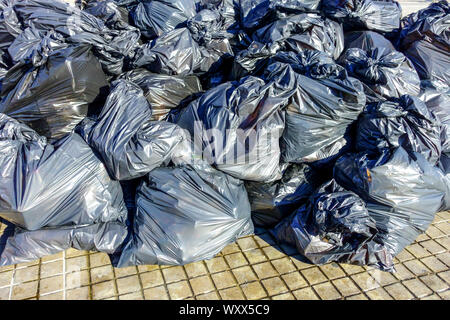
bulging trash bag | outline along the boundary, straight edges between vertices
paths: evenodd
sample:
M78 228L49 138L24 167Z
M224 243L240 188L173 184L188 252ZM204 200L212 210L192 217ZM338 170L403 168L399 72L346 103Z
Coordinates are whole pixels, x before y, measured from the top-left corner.
M163 121L150 121L151 109L142 91L137 85L125 80L118 80L112 84L112 89L102 110L96 121L87 119L80 126L79 132L91 147L99 153L111 177L117 180L129 180L143 176L155 168L170 160L175 148L189 136L185 133L175 124Z
M282 158L283 162L312 162L327 159L331 159L339 153L346 143L344 138L350 126L362 111L366 102L366 98L363 92L361 83L356 79L348 76L344 68L336 64L330 56L319 51L306 50L298 54L281 52L272 58L272 62L266 69L267 77L272 77L287 68L292 68L295 73L295 85L296 89L286 108L285 130L281 139Z
M343 64L350 75L359 79L377 94L387 98L398 98L405 94L416 96L420 93L420 80L416 71L411 63L401 52L382 47L374 47L365 49L355 48L350 48L346 51L341 59L341 63Z
M150 104L152 112L151 120L165 120L170 112L178 107L182 104L188 103L190 99L196 97L202 90L202 89L199 79L195 75L179 76L172 76L152 73L143 68L130 71L121 75L120 78L130 81L136 84L144 91L144 95Z
M374 239L378 232L375 221L369 214L364 201L354 193L346 190L339 186L333 180L326 183L309 198L308 202L302 205L290 216L275 227L272 232L279 241L295 245L299 252L313 263L321 265L334 261L362 265L374 266L386 271L390 271L394 268L392 258L387 249L380 243L375 242Z
M228 244L234 242L239 237L253 233L253 226L250 215L250 206L243 182L217 171L205 164L198 165L155 169L146 177L138 189L136 196L137 210L133 226L133 236L125 246L117 262L118 267L147 264L182 265L201 260L213 258L217 254Z
M5 219L27 230L36 230L45 227L73 226L77 225L92 224L116 220L126 214L126 209L121 188L119 182L111 180L103 164L78 134L71 134L53 144L48 144L45 138L39 135L29 127L3 114L0 114L0 163L2 182L0 186L0 217Z
M252 215L252 219L255 225L261 227L273 227L285 217L289 215L308 199L311 194L320 186L324 179L321 175L306 164L291 164L285 170L281 179L271 183L266 183L246 181L245 184L251 206Z
M121 30L130 28L129 21L129 12L123 7L118 6L114 1L108 0L96 0L87 2L83 9L86 12L104 21L107 27L112 29Z
M132 64L134 68L139 67L144 67L153 72L158 73L172 75L185 75L194 73L201 63L202 57L199 45L193 40L188 28L179 28L164 34L151 42L141 47L137 50Z
M385 149L393 149L401 146L405 150L422 154L432 165L436 165L439 160L441 153L441 124L434 114L428 110L427 106L419 98L405 95L400 98L367 105L359 120L357 125L355 146L357 150L372 153L378 153Z
M79 250L98 251L113 254L120 248L128 233L127 228L123 223L114 221L102 223L72 227L45 228L33 231L27 231L16 227L14 235L7 239L4 249L0 253L0 266L10 265L32 261L45 256L54 254L72 248Z
M46 59L39 61L39 66L34 66L30 63L19 63L9 70L3 80L1 90L2 99L0 103L0 112L8 115L27 124L40 134L52 140L60 138L70 132L88 113L88 107L99 95L103 87L107 86L106 78L98 61L92 53L90 46L82 45L78 46L71 46L55 51Z
M367 202L367 206L370 216L375 219L378 231L377 239L388 247L393 256L397 255L403 248L413 242L421 233L425 232L434 218L435 213L443 209L450 195L443 171L431 164L419 153L409 153L401 147L391 150L385 149L382 153L371 155L363 152L346 154L337 160L334 170L334 177L341 186L356 193Z
M17 63L21 61L29 62L35 66L39 66L44 63L45 63L47 58L56 51L68 47L68 44L64 43L64 38L53 30L51 30L43 34L33 27L29 28L26 28L13 42L7 49L13 63Z
M153 39L173 30L178 27L185 26L187 20L196 14L196 1L192 0L141 0L135 8L130 13L132 23L141 30L142 35L149 39Z
M444 86L448 87L450 83L450 56L448 53L450 50L450 23L448 22L450 11L450 7L447 1L441 1L432 4L428 7L406 17L402 21L403 27L400 34L400 49L411 61L414 65L421 79L426 80L430 80Z
M336 59L341 55L344 45L344 37L342 28L339 23L322 17L314 13L304 13L279 19L255 31L252 35L253 41L274 45L276 42L282 50L287 50L297 52L297 53L306 49L317 50L329 53Z
M246 76L251 75L257 75L262 74L269 61L269 58L276 54L281 48L278 43L270 44L265 44L258 42L253 41L248 47L248 48L237 53L234 58L232 67L231 72L229 78L231 80L238 80Z
M350 48L359 48L365 50L372 48L382 47L390 51L394 51L395 49L394 45L387 39L382 35L376 32L372 31L352 31L344 33L344 41L345 47L344 52Z
M45 0L24 0L15 3L14 9L20 20L25 22L25 26L34 27L38 30L44 32L54 30L63 35L67 42L78 44L89 44L93 46L93 51L101 63L104 70L107 74L117 75L122 73L125 60L131 58L137 45L141 34L137 28L130 28L122 30L117 30L109 29L102 20L88 13L70 5L59 1Z
M18 35L22 32L21 25L13 7L17 0L0 0L0 49L6 51L11 44Z
M390 0L322 0L322 12L328 17L343 23L345 29L353 30L358 29L365 29L380 32L391 32L400 27L400 21L402 13L400 5L397 1Z
M285 1L273 0L239 0L239 7L241 24L245 29L252 30L265 25L277 19L291 15L306 12L315 12L318 8L321 0L289 0Z
M181 127L186 129L190 132L194 145L193 152L208 163L221 170L239 179L266 182L281 179L279 139L284 129L284 114L281 108L286 105L293 90L293 85L288 78L280 75L272 81L266 83L261 79L249 76L237 81L223 83L209 90L182 110L177 122Z
M442 153L447 153L450 157L450 93L442 92L437 88L423 82L422 90L418 98L422 100L426 105L428 109L438 118L441 124L441 145Z

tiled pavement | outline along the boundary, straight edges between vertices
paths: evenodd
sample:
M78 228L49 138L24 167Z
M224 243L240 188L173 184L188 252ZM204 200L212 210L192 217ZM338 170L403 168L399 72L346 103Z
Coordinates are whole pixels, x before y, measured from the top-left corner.
M74 250L70 250L29 263L0 268L0 299L443 299L450 300L450 238L450 212L437 213L434 221L425 234L421 235L416 242L406 248L396 259L396 273L392 274L365 267L333 263L318 267L304 262L293 247L278 247L267 232L261 231L256 235L243 238L228 246L214 259L181 266L143 266L113 269L106 254ZM5 229L5 225L0 225L0 234Z

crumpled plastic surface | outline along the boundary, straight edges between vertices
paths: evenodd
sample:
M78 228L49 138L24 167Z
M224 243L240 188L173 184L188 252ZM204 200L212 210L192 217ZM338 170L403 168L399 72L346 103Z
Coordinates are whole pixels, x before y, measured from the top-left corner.
M346 144L343 139L350 125L363 110L366 99L360 82L356 79L347 76L345 69L334 62L331 57L324 53L317 51L311 51L307 50L297 55L290 53L280 53L273 57L273 62L267 69L270 78L287 68L294 70L295 91L286 109L285 129L281 140L282 158L284 162L313 162L335 156Z
M1 0L0 3L0 49L6 51L10 45L18 35L22 32L21 25L13 7L17 0Z
M125 80L118 80L112 83L112 89L103 109L96 121L87 119L80 126L79 132L91 147L99 153L111 177L117 180L129 180L143 176L155 168L170 160L175 148L189 136L175 124L163 121L151 121L151 109L142 91L137 85Z
M442 1L432 4L428 7L410 15L402 19L402 28L399 39L399 45L401 50L411 61L414 65L421 79L435 82L439 85L448 87L450 82L450 57L448 53L450 50L450 25L449 21L450 7L447 1Z
M34 66L30 63L20 63L11 68L5 76L2 83L1 90L2 99L0 103L0 112L8 115L27 124L40 134L52 140L58 139L71 132L74 127L87 115L89 104L94 101L101 92L102 88L107 86L106 78L98 61L91 52L91 46L80 45L78 46L71 46L52 52L49 57L39 62L39 66Z
M216 168L239 179L264 182L270 182L281 178L279 139L284 129L284 115L281 108L287 104L293 88L293 83L289 83L288 79L281 76L266 83L261 79L249 76L242 79L238 82L227 82L209 90L183 110L177 120L177 124L189 131L194 142L194 153Z
M357 29L362 28L379 32L390 32L400 27L401 8L398 2L390 0L322 0L322 12L328 17L343 23L346 28L353 29Z
M24 229L33 231L46 227L72 226L105 222L115 220L123 216L126 211L121 188L118 182L111 180L103 164L78 134L70 134L53 144L48 144L45 138L40 136L29 127L3 114L0 114L0 164L2 180L0 187L0 217L5 219Z
M416 97L405 95L398 99L394 99L368 105L358 121L355 146L358 151L374 153L380 152L385 149L391 149L401 147L411 153L416 152L422 154L432 165L436 165L441 155L441 124L434 114L428 110L426 104Z
M281 179L271 183L265 183L246 181L245 185L251 206L252 215L252 219L255 225L261 227L273 227L285 217L289 215L305 202L309 197L320 185L324 179L316 171L312 169L306 164L291 164L285 170Z
M130 81L136 84L144 91L144 95L150 104L152 112L151 120L165 120L171 111L186 104L196 97L202 90L202 87L198 78L194 75L182 76L172 76L152 73L145 69L135 69L121 75L120 78Z
M198 164L194 166L184 166L172 168L159 168L152 171L144 180L137 191L136 198L137 210L133 226L133 235L130 241L125 245L121 254L116 263L118 267L147 264L174 265L182 265L201 260L212 258L228 244L234 242L239 237L253 233L253 226L250 216L250 206L243 182L239 181L204 164Z
M346 189L354 192L365 200L369 214L376 222L376 226L379 231L376 239L387 247L392 256L396 256L403 248L415 240L417 236L424 232L433 220L435 214L444 208L450 194L443 172L438 168L432 165L419 153L408 154L401 146L393 150L386 149L382 152L373 156L365 153L348 153L337 160L334 170L334 177L338 183Z
M374 219L370 217L366 207L364 201L355 194L344 189L331 180L319 188L309 199L306 203L300 206L292 216L286 219L275 227L272 232L279 241L285 242L296 246L300 253L309 259L312 263L320 265L335 261L361 265L371 265L390 272L393 268L392 257L383 245L373 241L378 232Z

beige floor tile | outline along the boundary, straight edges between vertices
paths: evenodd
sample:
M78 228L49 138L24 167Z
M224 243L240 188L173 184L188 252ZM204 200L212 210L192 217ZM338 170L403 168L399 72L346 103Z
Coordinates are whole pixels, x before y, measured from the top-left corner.
M117 278L126 277L128 276L137 274L137 267L135 266L128 266L130 267L118 268L114 268L115 277Z
M394 275L388 272L384 272L376 269L374 270L368 271L372 278L374 278L376 282L382 286L388 285L393 283L398 282L398 279L394 277Z
M400 283L397 283L390 285L383 288L396 300L408 300L414 298L414 297L407 289L407 288Z
M262 262L267 260L267 257L266 257L261 249L257 248L258 249L249 249L249 250L244 252L245 257L246 257L250 264L254 264Z
M184 281L181 281L169 284L167 286L169 292L170 298L175 300L184 299L192 296L193 294L190 287L188 283L185 279Z
M349 264L340 264L340 265L348 275L352 275L354 274L363 272L365 270L363 267L355 265Z
M366 296L363 294L359 294L357 295L351 296L346 298L346 300L368 300Z
M431 257L428 257L421 259L421 262L434 272L440 272L448 269L446 265L434 256L429 256Z
M202 276L191 279L189 279L190 284L194 293L194 295L198 295L216 290L212 281L209 276L205 275L206 276Z
M291 291L294 290L308 286L308 284L304 278L300 273L299 271L296 271L291 273L285 274L281 276Z
M321 282L327 281L327 279L326 277L317 266L312 268L306 269L305 270L301 270L301 273L308 282L308 283L312 285L317 284Z
M396 265L395 266L396 272L392 275L395 275L393 276L400 280L404 280L409 279L414 277L414 274L407 268L402 264L398 264Z
M187 279L187 277L184 270L182 266L174 266L176 267L167 268L163 269L162 272L166 283L170 283L179 281Z
M88 254L88 252L87 251L79 250L73 248L69 248L71 249L66 250L66 256L67 258L76 257Z
M408 250L414 257L418 258L421 258L429 256L430 254L432 254L419 244L417 243L415 243L410 245L405 249Z
M43 278L49 277L63 273L63 261L61 260L58 260L54 261L41 264L40 273L40 277Z
M66 288L69 289L81 287L86 286L90 284L90 275L88 270L81 270L83 271L79 271L68 273L66 275Z
M271 277L278 275L278 274L271 264L270 262L263 262L265 263L261 263L253 265L252 266L254 271L259 279L263 279Z
M360 290L354 283L350 278L346 277L347 278L336 279L331 282L335 285L342 296L349 296L354 295L360 292Z
M248 263L243 254L244 253L238 252L237 253L229 254L230 255L225 255L225 258L229 266L234 269L235 268L240 267L246 265L248 265Z
M340 293L336 290L330 282L327 282L319 284L313 286L314 289L319 296L322 300L335 300L341 298L341 297Z
M254 238L255 240L259 246L259 247L263 248L264 247L276 245L276 241L268 234L270 233L263 233L265 234L255 235Z
M293 294L297 300L319 300L319 298L314 292L311 287L308 287L293 291Z
M83 287L81 287L68 290L67 289L66 296L66 300L88 300L90 299L89 292L89 287L87 286Z
M241 284L257 280L257 276L249 266L244 266L232 270L232 272L236 278L239 284Z
M264 287L270 296L272 296L280 294L288 291L289 290L282 279L279 277L274 277L272 278L266 279L261 281Z
M268 246L270 247L265 247L262 249L267 257L271 260L276 259L277 259L287 256L280 250L282 249L277 246Z
M397 260L401 262L407 261L409 260L414 259L414 257L411 253L406 250L402 250L396 257Z
M66 272L71 272L83 270L88 268L88 256L86 255L82 255L84 256L80 256L66 259Z
M121 295L138 291L141 291L142 289L138 275L134 275L132 276L131 276L120 278L116 280L117 284L118 294Z
M105 253L99 252L97 253L92 254L89 256L90 262L90 267L92 268L101 266L110 265L110 259L108 255Z
M13 273L12 269L11 271L0 272L0 287L2 287L10 285L12 280Z
M253 237L249 236L250 237L246 237L238 239L237 242L242 251L245 251L258 248L258 246Z
M340 268L338 264L334 263L330 263L319 267L321 270L327 277L327 278L331 280L339 278L346 276L344 271Z
M450 251L445 251L447 252L441 253L436 255L436 257L448 267L450 267Z
M39 295L39 300L63 300L64 298L64 293L61 291L53 293L52 293L40 296Z
M436 242L437 241L432 240L428 240L420 243L426 249L433 254L437 254L446 252L446 249Z
M241 288L245 295L247 299L252 300L260 299L265 297L268 295L267 294L264 290L263 286L258 282L252 282L245 284L241 285Z
M222 299L225 300L244 300L245 298L242 292L239 288L240 287L231 287L233 288L229 288L222 290L220 290L219 293Z
M228 269L228 266L223 257L215 257L215 258L208 260L205 261L206 265L210 273L220 272Z
M164 281L161 270L155 270L150 272L140 273L139 275L142 285L144 289L159 286L164 284Z
M144 290L144 295L145 299L150 300L169 300L169 297L164 286L161 286L157 287L151 288Z
M432 274L426 276L420 277L420 280L427 286L435 292L440 292L449 289L449 284L445 283L439 276Z
M295 300L295 298L292 293L285 293L283 294L277 295L272 297L273 300Z
M90 269L91 281L93 284L96 283L109 280L113 280L114 276L113 267L109 265L105 265L107 266L103 266Z
M209 272L208 271L203 261L198 261L200 262L196 262L188 264L184 266L186 272L189 278L195 277L207 274Z
M232 254L233 253L240 252L240 249L236 243L231 243L233 244L230 244L223 249L221 253L224 255Z
M411 271L414 275L419 276L425 275L431 273L431 272L421 261L417 260L412 260L404 263L404 264L409 271Z
M450 300L450 290L445 290L447 291L439 292L438 295L444 300Z
M130 293L122 295L119 296L119 300L142 300L144 299L143 294L141 291L137 291L137 292Z
M147 272L148 272L160 269L160 266L156 265L139 265L138 268L138 272L142 273Z
M368 291L376 288L381 286L376 282L376 280L367 272L363 272L365 273L356 274L351 276L352 280L364 291Z
M60 276L56 276L43 279L40 280L39 289L39 295L61 290L63 289L63 275L58 275Z
M11 299L14 300L19 300L34 297L37 295L38 285L38 281L31 281L33 282L28 282L13 286L12 291L12 295Z
M423 283L419 280L417 279L411 279L403 282L403 285L407 287L414 295L415 296L419 298L432 294L432 291Z
M60 252L52 255L48 255L41 258L41 261L42 263L57 260L62 260L63 258L63 252Z
M448 271L438 273L438 276L446 282L448 283L446 284L450 284L450 270L446 270Z
M289 273L297 270L295 266L292 262L288 257L285 257L280 259L274 260L271 261L272 264L278 272L278 273L283 274Z
M427 296L420 299L421 300L441 300L441 296L440 298L438 294L432 294L434 295Z
M373 300L392 300L392 298L384 289L380 287L373 290L367 291L366 293L372 301Z
M5 288L0 288L0 300L9 300L10 291L10 287L3 287Z
M221 273L212 274L211 276L217 289L222 289L230 287L237 285L237 283L234 277L233 278L233 273L229 271L219 272Z
M25 267L26 268L16 269L15 271L14 278L14 282L17 283L21 283L29 281L37 280L39 277L39 267L40 266L36 265L35 266Z
M208 292L210 293L203 294L196 296L196 299L199 300L218 300L220 299L219 295L215 292Z
M91 286L92 298L96 300L100 299L109 298L109 297L117 295L116 289L115 287L114 280L110 280L112 281L107 281L95 284Z

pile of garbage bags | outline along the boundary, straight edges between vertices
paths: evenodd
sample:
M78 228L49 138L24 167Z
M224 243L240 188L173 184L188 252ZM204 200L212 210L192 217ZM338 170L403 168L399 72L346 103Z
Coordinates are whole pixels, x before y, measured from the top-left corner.
M25 262L70 248L106 252L115 267L149 264L180 265L211 258L240 237L253 234L255 227L269 230L278 242L292 245L313 264L337 262L371 266L394 273L393 258L427 229L437 212L450 209L450 30L448 1L441 1L403 18L400 4L393 0L284 0L84 0L71 5L60 0L0 0L0 217L16 227L0 249L0 266Z

